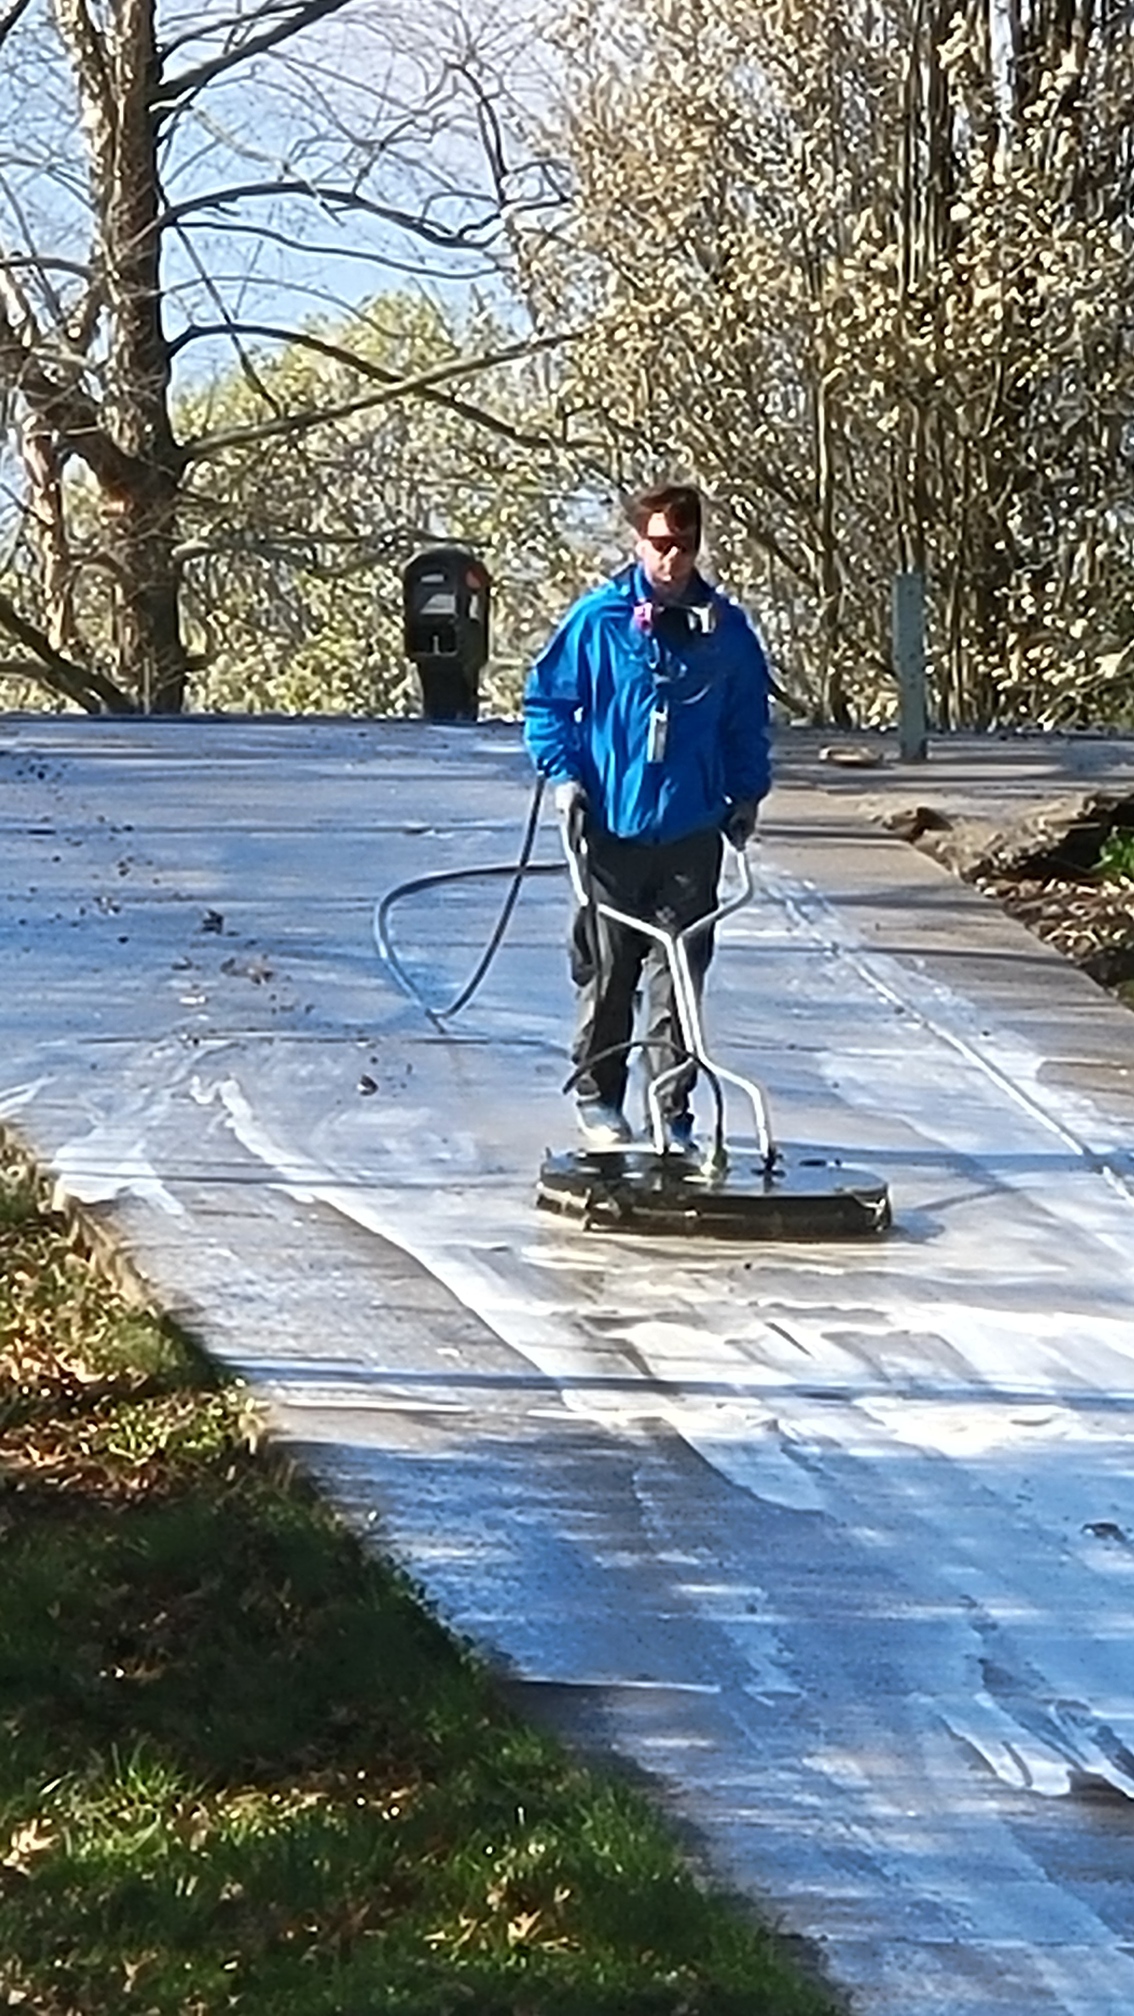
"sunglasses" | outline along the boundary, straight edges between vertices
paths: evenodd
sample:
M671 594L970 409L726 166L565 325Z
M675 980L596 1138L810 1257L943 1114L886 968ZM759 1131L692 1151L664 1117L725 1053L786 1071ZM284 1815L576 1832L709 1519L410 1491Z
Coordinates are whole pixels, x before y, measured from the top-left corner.
M691 554L695 552L697 543L694 534L677 534L653 535L645 534L646 540L656 552L662 555L672 552Z

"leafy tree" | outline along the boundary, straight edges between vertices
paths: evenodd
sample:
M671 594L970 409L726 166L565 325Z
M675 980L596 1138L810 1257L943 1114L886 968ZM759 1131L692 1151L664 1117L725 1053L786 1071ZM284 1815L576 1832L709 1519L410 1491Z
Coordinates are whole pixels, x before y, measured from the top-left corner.
M208 433L218 446L193 471L183 500L185 609L201 669L193 683L199 705L292 711L415 712L420 695L401 648L401 569L414 550L433 543L469 544L486 562L494 578L493 659L482 684L489 709L514 710L526 662L566 603L585 585L598 562L587 497L553 438L553 404L538 357L484 369L475 408L448 394L360 409L353 398L361 373L400 383L426 379L464 356L500 354L507 333L487 311L461 318L402 293L380 296L346 323L307 328L301 343L253 361L254 370L230 372L188 397L178 415L189 434ZM337 415L307 429L259 437L255 462L246 453L244 434L266 408Z
M718 502L719 544L730 575L759 597L790 680L820 716L882 718L892 705L887 632L890 580L896 568L924 569L931 589L933 666L943 723L1068 719L1131 707L1133 239L1129 108L1134 77L1134 26L1125 12L1086 0L859 0L832 9L813 0L643 0L633 9L578 0L559 36L566 81L557 137L573 178L569 216L561 233L529 233L527 272L545 326L583 329L567 360L564 395L574 434L626 481L664 462L702 477Z
M0 148L0 407L8 421L9 559L0 596L1 675L31 679L62 703L94 709L177 711L184 703L193 666L184 628L182 506L198 465L238 450L255 459L269 440L318 425L319 415L263 400L238 431L179 430L175 392L224 346L254 387L264 376L251 345L303 340L293 307L357 296L359 270L411 266L422 283L494 278L508 262L506 223L544 200L539 171L511 165L504 94L492 80L504 53L499 23L437 12L427 20L353 0L236 0L221 11L156 0L13 0L0 16L0 85L6 109ZM454 353L406 382L361 364L342 398L343 412L460 387L466 401L490 357ZM505 353L526 347L514 330Z

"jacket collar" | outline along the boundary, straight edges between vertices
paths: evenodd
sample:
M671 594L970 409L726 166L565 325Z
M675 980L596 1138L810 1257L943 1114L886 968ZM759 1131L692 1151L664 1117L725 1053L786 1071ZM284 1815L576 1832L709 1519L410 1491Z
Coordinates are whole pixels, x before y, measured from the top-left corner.
M691 606L702 606L714 599L714 590L696 570L684 594L678 598L663 598L652 588L640 562L634 562L616 578L620 583L625 577L630 598L636 607L651 603L656 608Z

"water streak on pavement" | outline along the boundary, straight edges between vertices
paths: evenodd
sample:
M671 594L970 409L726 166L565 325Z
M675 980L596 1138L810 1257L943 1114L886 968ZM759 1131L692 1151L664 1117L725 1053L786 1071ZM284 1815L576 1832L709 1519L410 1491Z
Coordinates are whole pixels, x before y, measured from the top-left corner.
M514 855L529 785L515 731L401 724L93 723L27 719L0 732L6 858L0 1112L51 1161L72 1195L112 1205L143 1265L192 1311L212 1346L249 1371L356 1518L375 1520L455 1624L479 1638L570 1727L647 1765L721 1873L770 1899L789 1927L814 1939L871 2016L1057 2011L1106 2016L1134 2008L1134 1320L1134 1169L1125 1122L1052 1078L1043 1046L925 967L870 942L871 911L819 888L771 817L754 906L726 927L708 995L709 1035L725 1062L767 1084L777 1130L795 1146L841 1151L886 1175L898 1206L895 1235L865 1247L735 1249L592 1236L532 1211L533 1174L546 1147L567 1140L566 878L532 881L484 987L449 1033L438 1032L380 969L368 935L374 898L411 876ZM430 999L448 1000L477 961L503 895L498 879L428 892L398 908L399 951Z

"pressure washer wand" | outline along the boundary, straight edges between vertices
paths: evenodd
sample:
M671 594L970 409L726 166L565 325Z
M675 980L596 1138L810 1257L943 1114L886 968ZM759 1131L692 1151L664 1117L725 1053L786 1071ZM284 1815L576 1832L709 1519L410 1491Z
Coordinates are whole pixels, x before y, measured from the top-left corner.
M688 942L749 903L755 891L746 849L737 849L726 839L726 860L734 856L739 868L739 885L735 894L680 931L619 910L595 895L586 864L585 807L574 806L561 831L574 892L579 902L661 944L670 969L679 1025L687 1054L702 1068L717 1088L722 1080L740 1089L752 1105L759 1154L765 1169L771 1169L776 1159L765 1096L756 1083L714 1062L707 1054L698 1000L688 958ZM666 1134L660 1101L661 1090L686 1067L684 1058L648 1083L647 1100L655 1149L659 1154L665 1151ZM709 1165L718 1173L727 1168L722 1106L718 1090L717 1130Z

